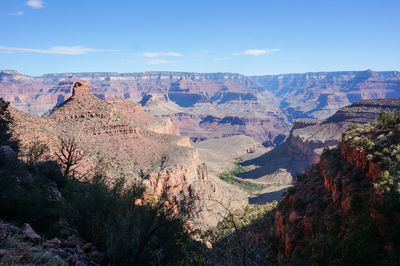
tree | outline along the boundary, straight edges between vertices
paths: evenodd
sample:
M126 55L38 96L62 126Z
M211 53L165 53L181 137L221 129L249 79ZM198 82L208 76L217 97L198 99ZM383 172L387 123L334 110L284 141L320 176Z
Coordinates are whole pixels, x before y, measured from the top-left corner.
M60 145L58 151L56 154L57 157L60 162L65 168L64 172L64 176L69 176L73 170L77 167L79 163L84 157L84 153L78 149L78 145L76 141L73 137L70 137L66 139L60 137Z

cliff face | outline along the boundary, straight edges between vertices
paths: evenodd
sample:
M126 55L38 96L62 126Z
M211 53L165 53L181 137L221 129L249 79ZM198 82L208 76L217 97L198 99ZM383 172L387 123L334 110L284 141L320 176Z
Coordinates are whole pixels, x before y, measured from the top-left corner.
M351 72L328 72L249 77L240 74L224 73L147 72L143 73L75 73L49 74L38 77L30 77L14 71L0 71L0 96L19 109L32 114L46 114L56 105L61 103L71 95L73 83L79 78L90 82L95 96L107 100L123 98L135 101L141 101L146 111L155 116L165 116L171 119L174 125L194 141L217 137L244 134L252 137L267 146L280 143L289 132L294 119L307 117L320 119L328 117L333 114L340 108L361 99L396 97L400 96L397 88L400 86L400 74L396 72L355 71ZM149 94L153 96L154 101L162 104L148 103Z
M340 108L362 99L386 98L391 97L399 97L400 93L398 89L400 86L400 73L395 71L379 72L368 70L366 71L326 72L321 72L298 74L287 74L270 76L257 76L251 78L268 89L275 95L283 100L281 104L282 109L296 117L325 118L333 114Z
M302 173L311 165L318 162L323 148L336 145L340 143L342 133L346 130L349 125L353 123L357 123L364 124L373 121L378 118L382 111L397 112L400 108L400 100L396 98L363 100L342 108L329 118L322 120L301 119L295 122L293 127L289 136L283 145L285 149L285 155L292 157L292 162L295 166L296 171Z
M270 151L256 158L244 162L244 166L255 165L259 167L241 175L245 178L251 178L257 180L267 180L271 183L280 183L278 184L289 186L295 175L299 173L303 173L314 164L318 163L322 152L324 148L334 146L340 144L342 132L345 132L349 125L356 123L363 124L373 121L378 118L382 111L388 111L392 112L400 110L400 99L396 98L363 100L346 107L341 108L336 114L327 119L320 120L310 119L302 119L296 120L288 137L282 144Z
M394 239L399 236L397 231L391 231L400 226L398 203L400 196L397 189L399 183L397 171L400 167L399 162L396 158L399 132L394 130L400 122L400 116L396 116L388 124L381 118L372 125L368 125L351 130L344 134L339 148L334 148L323 153L320 162L309 170L306 174L299 176L295 186L288 191L277 207L273 228L270 233L277 239L278 255L281 262L289 261L293 262L298 260L309 263L317 263L328 262L335 264L347 263L362 254L366 257L360 260L380 261L386 259L393 262L398 259L397 255L400 247ZM358 250L353 250L353 243L358 243ZM373 255L368 253L365 249L373 250ZM371 243L366 239L376 239ZM387 155L381 157L382 152Z
M49 146L53 157L59 146L60 139L74 139L77 143L79 148L85 155L84 160L75 170L77 176L88 178L101 168L110 179L124 176L132 180L144 177L146 185L157 194L166 186L171 187L171 193L176 194L183 192L193 194L206 194L212 190L212 185L209 181L206 166L200 163L198 159L197 151L191 147L187 137L179 137L179 132L169 120L154 117L144 112L140 105L127 100L109 101L102 100L93 95L90 87L84 82L75 82L72 91L72 96L55 108L49 116L38 117L27 114L12 108L10 110L14 119L12 130L13 137L20 141L22 146L29 146L33 141L38 140L44 142Z

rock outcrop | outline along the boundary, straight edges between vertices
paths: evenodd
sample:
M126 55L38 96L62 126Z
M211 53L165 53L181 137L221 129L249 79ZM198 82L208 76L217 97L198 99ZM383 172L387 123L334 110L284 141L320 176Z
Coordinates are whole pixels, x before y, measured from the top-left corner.
M14 226L8 223L0 222L0 263L3 265L29 265L33 264L56 265L99 265L105 263L103 254L99 252L93 244L86 242L82 239L75 236L71 236L67 239L54 238L50 240L45 239L36 233L28 223L21 227Z
M363 100L342 108L332 116L324 120L302 119L296 120L291 131L289 136L284 143L273 152L274 156L278 156L282 161L286 160L288 165L286 168L293 173L302 173L313 164L318 163L323 149L330 146L334 146L340 143L342 134L352 124L363 124L371 122L378 118L382 111L393 112L400 110L400 99L396 98Z
M399 186L397 172L400 166L396 156L399 152L397 148L399 133L396 128L400 122L399 117L393 115L386 120L382 118L370 125L361 126L345 133L339 147L324 151L320 162L308 170L306 174L299 176L295 186L287 192L277 207L273 227L270 232L277 239L278 257L282 263L301 261L306 264L324 261L336 264L346 263L362 254L368 262L385 260L396 261L400 247L396 241L397 233L391 230L400 226L398 207L397 203L399 196L395 188ZM362 251L352 251L354 243L358 243L357 248ZM369 254L365 255L366 250L373 250L374 255ZM330 254L329 248L338 248ZM367 239L376 239L369 243Z
M84 161L75 169L77 177L88 178L101 169L110 179L124 176L130 180L143 178L147 187L158 194L165 187L170 187L173 195L182 192L193 194L206 194L213 190L208 178L207 167L199 162L197 151L191 147L188 138L180 136L178 131L169 119L156 118L144 112L141 105L128 100L117 100L105 101L94 96L87 82L77 81L73 84L71 97L54 108L49 116L37 117L24 113L13 108L9 108L13 119L12 133L14 138L18 140L22 146L29 146L33 141L38 140L46 143L50 148L52 156L58 151L61 139L75 139L80 150L85 154Z
M289 186L296 174L303 173L314 164L318 163L324 148L340 144L342 133L352 124L364 124L373 121L378 118L382 111L394 112L400 110L400 98L389 98L385 99L363 100L346 107L341 108L336 114L326 119L321 120L311 119L302 119L296 120L288 138L282 144L270 151L256 158L244 162L243 165L248 166L254 165L258 167L241 175L242 178L254 180L265 184L284 185Z

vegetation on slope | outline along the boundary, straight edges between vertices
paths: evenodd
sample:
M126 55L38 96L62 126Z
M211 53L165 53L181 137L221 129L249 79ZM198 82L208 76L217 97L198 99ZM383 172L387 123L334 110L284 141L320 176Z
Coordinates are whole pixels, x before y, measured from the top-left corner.
M1 131L0 138L0 219L18 225L29 223L38 233L47 238L67 238L73 235L77 235L94 244L105 256L101 264L120 265L145 265L154 264L158 265L195 264L240 264L244 261L247 265L258 264L266 259L271 243L266 235L261 233L272 224L274 205L248 207L242 211L232 214L227 208L227 215L218 226L205 232L199 232L190 227L189 221L196 212L195 205L196 198L188 198L182 193L178 202L171 199L168 187L164 188L163 193L157 197L147 191L141 182L125 182L131 177L122 177L116 180L106 180L101 172L97 172L95 178L83 181L71 171L72 162L58 164L49 160L49 149L44 142L36 141L25 147L20 147L18 143L12 141L11 135L2 134L8 131L12 120L7 111L7 104L1 102L0 122ZM234 169L227 174L228 179L237 174L246 170L237 159ZM34 259L26 258L25 263L37 263ZM214 248L208 249L204 244L207 240ZM0 248L9 248L4 243L0 243Z
M386 184L378 182L375 186L380 186L383 190L381 195L382 202L377 201L374 197L374 186L370 183L366 182L366 177L345 162L337 150L333 150L326 154L328 163L329 171L334 174L335 172L345 176L344 182L348 182L353 189L351 197L351 208L344 216L334 212L329 220L328 226L321 231L312 241L310 246L313 250L314 263L321 265L331 264L338 265L389 265L398 264L400 258L398 254L399 248L400 227L399 222L396 217L400 214L400 195L397 190L388 193Z
M195 213L194 204L195 198L188 198L181 194L179 202L172 201L168 187L164 188L163 193L157 197L151 197L141 183L126 183L125 177L111 182L106 180L99 171L93 180L84 182L74 179L55 162L37 159L47 157L42 155L48 150L43 147L44 143L34 143L29 147L20 148L28 153L19 153L10 148L11 140L9 136L2 136L0 146L0 219L20 225L28 223L38 232L48 238L56 237L63 238L73 235L78 235L93 243L105 256L105 263L113 265L124 265L173 264L184 260L189 250L194 251L198 248L199 244L191 239L191 232L188 228L187 221ZM12 120L2 119L8 116L5 108L0 111L0 120L5 122L0 125L5 132Z
M252 192L259 191L265 188L265 186L251 183L240 179L235 177L237 176L237 175L248 171L248 170L245 166L241 165L242 161L241 162L240 158L235 158L234 164L234 168L232 170L228 170L221 173L219 177L224 181L230 184L235 185L244 190L251 193Z
M351 140L353 144L362 149L366 153L368 154L368 158L379 165L383 169L389 172L384 175L389 175L394 176L400 168L400 112L394 113L382 112L379 118L373 123L363 126L356 124L349 128L345 137L346 140Z
M188 258L186 262L191 265L272 265L276 263L273 251L272 240L268 233L268 229L272 227L277 202L259 205L246 206L245 209L232 212L226 207L226 216L214 227L212 227L198 235L202 242L205 242L208 248L203 248L201 252L193 253L192 257Z
M307 224L312 227L295 225L290 222L286 222L285 227L287 232L293 230L291 241L295 248L290 249L290 245L284 247L292 251L289 256L281 262L322 265L400 265L400 190L399 182L400 166L399 162L400 126L400 113L382 113L379 119L372 123L363 126L359 125L350 126L343 139L358 150L366 154L366 158L379 166L382 171L382 175L375 179L368 178L363 173L364 169L358 169L345 160L338 148L326 149L322 155L320 163L309 170L307 174L298 176L297 184L287 192L283 201L291 200L290 204L283 203L278 205L278 209L285 217L289 217L293 211L304 220L303 225ZM323 175L332 182L325 180ZM332 186L327 190L326 185Z

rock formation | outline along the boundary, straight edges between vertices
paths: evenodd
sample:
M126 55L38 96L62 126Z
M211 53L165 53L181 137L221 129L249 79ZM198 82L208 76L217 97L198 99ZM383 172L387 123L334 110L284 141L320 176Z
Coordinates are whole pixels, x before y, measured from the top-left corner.
M0 222L0 263L6 265L28 265L33 262L42 264L55 265L99 265L105 263L103 254L99 252L93 244L86 242L82 239L75 236L71 236L67 239L63 239L55 238L48 240L40 236L33 230L29 224L25 224L21 228L8 223Z
M84 160L75 170L78 177L87 178L94 175L96 171L103 171L110 179L124 176L129 180L144 178L144 182L152 191L159 193L166 186L171 187L171 194L177 194L183 191L187 193L205 194L213 189L208 179L207 167L199 162L197 151L191 147L188 138L180 136L178 131L168 119L156 118L144 112L141 105L128 100L119 100L105 101L94 96L91 89L86 82L76 81L73 86L71 96L52 110L50 115L43 117L37 117L24 113L13 108L9 108L14 120L12 130L13 137L19 141L22 146L28 146L36 140L42 141L48 145L54 158L54 154L58 151L61 139L74 139L80 151L84 153Z
M369 71L327 72L248 77L239 74L225 73L148 72L142 73L77 73L49 74L38 77L30 77L14 71L0 71L0 96L19 109L32 114L46 114L56 105L61 103L72 94L72 85L78 79L84 79L90 82L95 96L108 100L123 98L135 101L140 101L151 115L169 117L182 134L190 137L194 141L212 138L244 134L267 146L281 143L288 134L295 118L313 118L324 119L335 113L338 109L361 99L399 97L400 76L399 72L375 72Z
M350 124L358 123L363 124L371 122L377 119L382 111L393 112L400 110L400 100L396 98L387 98L389 99L363 100L342 108L332 116L324 120L302 120L296 121L288 138L284 144L285 148L286 154L292 157L295 166L294 170L301 173L310 166L318 161L323 148L336 145L340 142L342 133L345 132Z
M378 72L368 70L364 71L323 72L297 74L291 74L273 75L250 77L254 80L260 83L277 97L282 100L280 105L283 110L295 118L314 118L321 119L326 118L332 115L340 108L362 99L387 98L400 96L400 73L395 71Z
M306 119L302 119L296 120L289 136L284 143L277 147L273 150L257 158L244 163L244 165L258 165L259 167L250 172L243 175L244 178L259 179L267 179L271 180L272 175L281 171L281 169L287 169L282 178L287 177L286 173L290 173L294 175L298 173L302 173L312 165L319 162L321 154L324 148L339 144L341 139L342 133L345 132L349 125L356 123L363 124L371 122L378 118L382 111L394 112L400 110L400 99L396 98L390 98L386 99L362 100L342 108L332 116L324 120Z
M284 197L277 207L274 223L271 233L277 240L278 254L281 263L301 261L306 264L334 262L334 264L347 264L354 259L359 263L368 263L373 264L377 261L396 261L399 248L396 231L400 225L398 204L399 196L397 191L399 162L397 158L399 133L397 129L400 122L399 117L394 115L387 118L382 118L370 125L361 126L348 131L344 134L339 147L324 151L320 162L308 170L307 174L299 176L294 187L288 190ZM357 242L357 248L353 245Z

